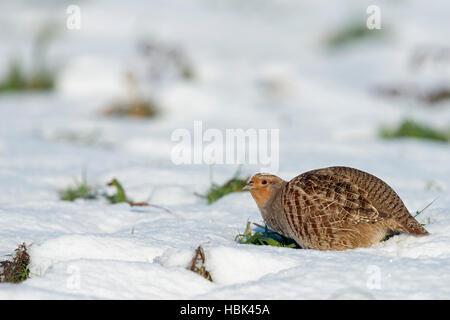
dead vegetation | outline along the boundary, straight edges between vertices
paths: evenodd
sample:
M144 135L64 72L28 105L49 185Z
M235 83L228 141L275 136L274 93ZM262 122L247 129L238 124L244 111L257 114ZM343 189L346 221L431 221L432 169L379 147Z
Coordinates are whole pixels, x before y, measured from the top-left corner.
M187 55L179 46L154 39L146 39L139 42L137 48L139 53L144 61L146 74L153 83L160 82L170 79L180 78L184 80L190 80L194 78L194 73L192 65Z
M151 39L139 41L137 48L141 67L134 71L130 70L125 73L125 84L127 92L126 98L122 99L118 99L110 103L102 113L107 116L140 118L145 119L156 117L160 114L162 109L158 104L155 98L166 81L181 79L182 80L191 80L194 76L193 68L185 52L175 45Z
M413 49L409 59L409 68L413 71L417 71L421 69L430 68L434 68L438 69L446 66L450 66L450 46L432 45L420 45Z
M188 268L191 271L196 273L200 275L204 278L212 282L213 281L211 276L209 272L204 265L206 260L205 254L203 248L199 245L195 251L195 253Z
M141 92L139 81L135 75L135 74L130 71L125 74L125 79L127 90L127 96L125 99L112 102L102 113L107 116L120 117L147 118L152 118L159 114L160 111L155 102L150 99L145 97Z
M443 85L438 87L430 88L421 88L419 85L410 83L404 83L402 84L396 84L377 86L375 89L375 93L384 96L388 97L403 98L408 98L416 100L431 106L437 105L443 102L450 100L450 86Z
M407 62L407 66L411 73L411 79L420 79L424 77L435 79L438 75L440 83L436 83L425 86L417 82L410 81L401 83L384 84L375 88L376 93L384 96L406 98L418 101L430 106L436 106L442 103L450 101L450 85L446 79L440 76L444 71L448 71L450 67L450 47L438 45L420 45L412 50Z
M30 246L27 246L24 242L15 249L15 253L11 260L0 261L0 282L19 283L29 278L30 272L29 267L30 261L30 257L27 251Z

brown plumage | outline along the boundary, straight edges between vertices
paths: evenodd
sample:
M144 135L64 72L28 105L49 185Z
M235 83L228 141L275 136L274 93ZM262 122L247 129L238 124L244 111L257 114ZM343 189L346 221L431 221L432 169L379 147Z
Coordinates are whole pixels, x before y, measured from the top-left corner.
M358 247L366 247L383 240L386 236L399 232L407 232L418 236L428 234L421 224L416 221L395 191L380 179L370 174L353 168L343 167L330 167L306 172L287 182L274 175L266 174L256 174L249 181L245 189L250 189L253 197L256 202L267 225L277 232L296 241L301 247L322 250L342 250Z

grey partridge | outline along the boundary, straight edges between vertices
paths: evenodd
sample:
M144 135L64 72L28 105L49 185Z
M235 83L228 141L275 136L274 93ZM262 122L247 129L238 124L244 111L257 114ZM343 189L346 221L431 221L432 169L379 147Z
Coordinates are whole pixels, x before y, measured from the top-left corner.
M260 173L253 176L248 182L245 189L249 189L266 223L270 228L286 237L294 239L303 248L326 250L342 250L359 247L367 247L379 242L387 236L399 232L405 232L420 236L429 234L426 229L412 216L396 192L382 180L368 173L350 167L330 167L306 172L294 178L288 182L274 175Z

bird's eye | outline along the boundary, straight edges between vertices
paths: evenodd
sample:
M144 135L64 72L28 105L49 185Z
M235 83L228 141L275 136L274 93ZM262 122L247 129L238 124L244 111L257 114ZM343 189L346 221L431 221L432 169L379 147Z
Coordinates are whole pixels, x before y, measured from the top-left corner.
M266 180L262 180L261 184L262 183L263 184L267 184L267 181Z

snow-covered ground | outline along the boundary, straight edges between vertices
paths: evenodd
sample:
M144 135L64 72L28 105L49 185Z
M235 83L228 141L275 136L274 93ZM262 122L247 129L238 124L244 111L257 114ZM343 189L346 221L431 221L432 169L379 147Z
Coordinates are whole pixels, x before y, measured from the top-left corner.
M450 4L444 1L379 1L384 35L332 50L325 45L328 35L354 20L366 21L368 1L327 2L266 0L262 1L166 1L81 1L81 30L66 30L67 6L78 2L11 1L0 3L0 75L4 74L11 58L29 53L34 33L44 21L57 21L57 38L51 43L50 60L60 71L56 90L50 93L0 94L0 257L4 258L23 242L30 244L31 278L18 285L0 283L0 299L316 299L339 298L411 299L450 299L450 150L447 144L414 140L386 141L378 138L378 127L410 117L438 126L450 126L450 102L431 107L413 99L390 99L373 93L378 86L409 83L422 87L450 81L450 60L430 61L415 69L409 67L416 48L430 48L431 52L450 47L448 11ZM279 176L288 180L307 170L335 165L356 167L380 177L396 190L412 213L438 198L419 218L431 235L420 238L402 234L369 248L332 252L236 244L235 236L244 231L247 220L263 223L257 208L249 193L231 194L210 205L193 193L204 193L210 185L210 168L207 164L175 165L171 160L171 132L182 127L192 132L194 121L201 120L205 128L229 129L244 128L279 129ZM125 95L123 75L126 71L143 72L145 64L135 51L140 39L154 39L181 47L191 61L195 76L193 80L170 79L154 88L140 88L153 94L163 109L162 116L150 120L112 119L99 114L109 102ZM89 182L104 186L113 176L119 179L132 199L167 207L172 213L152 207L132 207L126 204L110 205L103 200L61 201L58 192L69 185L85 171ZM211 273L213 283L186 269L198 245L205 249L207 270ZM99 143L91 145L73 144L55 139L66 130L80 134L99 133ZM213 181L223 183L236 171L238 165L217 165L213 167ZM258 166L243 165L242 175L258 172Z

